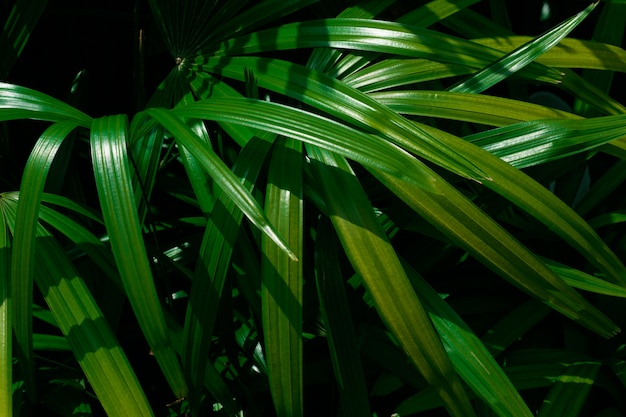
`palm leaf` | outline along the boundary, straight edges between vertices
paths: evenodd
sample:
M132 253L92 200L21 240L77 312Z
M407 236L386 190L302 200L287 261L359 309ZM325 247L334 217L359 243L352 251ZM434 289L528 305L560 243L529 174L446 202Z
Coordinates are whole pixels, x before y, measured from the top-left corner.
M316 175L324 191L326 205L343 247L357 273L361 276L373 299L378 312L412 362L440 395L446 407L452 415L465 416L474 414L457 376L453 373L452 366L440 342L395 253L379 224L364 193L345 159L313 146L307 146L308 155L315 160Z
M59 326L84 372L106 411L110 416L122 416L129 412L139 416L153 416L152 411L131 367L127 359L81 277L77 274L54 238L41 226L36 224L36 264L34 278L52 313L55 324ZM3 195L3 208L11 207L11 211L6 211L9 227L13 226L17 220L19 194L12 193Z
M94 120L91 131L91 140L92 156L97 188L104 220L109 236L114 257L127 295L142 330L159 364L175 395L179 398L185 397L187 393L186 385L180 365L169 341L164 317L154 283L142 235L137 212L137 206L134 200L126 144L127 119L122 116L113 116Z
M152 410L139 383L122 350L84 283L65 259L64 255L52 237L39 230L38 247L38 261L36 281L71 348L107 414L111 416L126 416L130 413L139 416L153 416Z
M463 153L479 167L490 174L492 181L487 181L482 184L506 198L510 201L530 214L560 236L615 282L623 283L626 275L626 267L582 218L552 193L525 174L480 148L450 135L439 135L440 139L448 139L455 142L458 151ZM426 130L430 127L421 126Z
M539 37L521 46L473 75L468 79L456 84L448 90L454 92L480 93L528 65L554 46L580 24L595 7L598 3L591 3L586 9Z
M16 215L12 256L11 285L14 326L16 342L22 362L26 385L32 401L35 397L32 343L32 304L33 282L35 263L35 236L38 223L39 207L47 174L61 144L69 133L80 124L74 121L65 121L53 124L42 134L35 146L27 162L22 179L20 203Z
M303 270L302 263L292 260L269 239L265 238L262 243L263 258L262 263L262 275L263 325L270 386L278 417L303 416L303 370L302 334ZM285 140L279 139L275 142L269 169L265 208L271 221L276 225L278 232L287 237L290 247L294 248L299 259L303 259L303 210L302 179L301 175L303 160L302 143L291 139Z
M420 191L415 187L379 173L374 173L387 187L445 235L454 243L464 248L483 263L514 284L537 297L558 311L601 334L607 337L614 335L619 330L610 320L566 284L533 254L524 247L491 218L483 213L450 185L442 183L440 193L435 196Z
M565 38L536 58L537 62L547 66L559 68L580 68L622 72L626 72L626 50L618 46L602 42L570 38ZM472 41L490 48L501 50L505 52L516 50L532 41L532 38L525 36L508 36L506 37L498 37L474 39Z
M390 58L373 63L342 78L344 82L361 91L367 93L383 90L391 89L397 87L416 84L434 80L441 80L446 78L467 75L476 72L475 68L465 65L445 63L438 62L426 59L412 59L408 58L402 59L394 58Z
M415 115L465 121L498 127L526 121L545 119L580 119L581 117L569 112L518 100L480 94L455 93L444 91L397 91L379 92L368 94L378 102L401 114Z
M496 414L501 417L510 416L529 416L533 415L512 384L481 341L463 321L422 278L404 262L405 268L431 319L457 372L474 392L480 398L493 409Z
M544 163L569 156L588 151L620 138L624 138L624 127L626 123L626 116L621 115L588 119L572 119L536 120L507 126L468 136L465 139L497 156L515 167L522 168Z
M203 375L210 345L213 338L213 330L227 273L230 267L233 250L241 224L243 213L225 191L219 191L216 196L217 201L206 226L199 255L199 261L194 273L185 322L182 351L183 363L192 383L192 395L198 395L199 389L204 380ZM240 177L244 187L249 190L253 188L272 143L268 138L259 137L250 141L243 149L233 169L234 174Z
M25 119L29 119L52 121L74 120L80 122L81 126L88 127L91 122L91 118L78 110L62 102L47 95L28 88L0 82L0 121Z
M484 67L503 56L502 52L462 39L419 27L392 22L362 19L337 18L288 24L226 41L210 54L201 55L195 59L194 64L201 64L210 57L245 55L262 52L315 47L325 47L373 52L416 58L425 58L434 61L480 68ZM536 80L555 84L561 81L561 72L532 62L519 72L520 75Z
M229 65L220 68L221 74L233 77L243 73L243 68L256 68L259 85L283 93L336 115L362 126L376 127L380 131L392 136L400 145L429 159L433 157L433 152L423 152L423 148L406 132L410 132L422 139L429 139L433 149L442 152L434 162L446 161L444 166L459 168L458 159L447 159L461 154L466 166L476 167L478 172L491 179L482 183L527 211L556 232L582 253L599 268L618 281L626 274L626 269L617 258L581 218L544 188L524 174L465 141L448 133L420 124L418 130L398 130L397 125L404 127L408 122L373 100L336 80L313 71L279 61L254 58L228 58ZM221 60L214 61L210 58L206 61L209 68ZM606 140L616 139L612 132L608 131ZM310 80L313 75L318 82ZM539 157L546 158L547 152ZM397 126L390 126L390 121ZM276 133L289 134L284 131ZM363 161L350 156L357 161ZM577 147L584 150L584 146Z
M246 68L254 70L260 86L302 101L346 122L369 131L373 130L382 133L393 143L430 160L458 174L481 181L489 177L454 149L443 145L436 137L421 129L396 113L355 89L324 74L305 67L279 60L249 57L224 58L208 58L196 70L215 71L221 75L236 79L242 77Z
M611 49L613 45L619 45L625 31L626 15L626 10L625 5L613 2L609 2L604 5L594 31L592 38L593 41L602 42L601 48L606 49ZM605 93L609 93L613 79L614 73L609 71L603 71L583 70L582 77ZM590 109L587 104L579 100L574 103L574 108L577 113L588 115ZM615 54L604 54L600 51L596 51L592 56L600 55L611 64L615 62L614 58ZM607 66L607 64L601 64L600 65ZM622 50L623 55L626 51Z
M198 136L189 129L177 115L197 119L206 118L211 113L194 114L189 110L197 108L199 103L184 106L178 113L169 113L161 109L150 109L145 112L155 119L175 136L182 144L199 162L203 167L226 193L237 202L238 206L256 226L269 236L291 256L295 256L291 250L273 228L258 204L241 185L238 180L218 156L199 140Z
M431 178L421 175L424 170L416 159L392 144L320 116L282 105L258 100L229 98L202 100L171 112L185 118L194 118L239 124L293 138L325 148L368 166L375 167L421 187L431 189Z
M11 297L9 284L11 273L11 246L10 231L7 217L11 213L5 213L5 204L3 196L0 194L0 386L3 387L0 391L0 413L8 416L13 415L12 392L12 344L13 333Z

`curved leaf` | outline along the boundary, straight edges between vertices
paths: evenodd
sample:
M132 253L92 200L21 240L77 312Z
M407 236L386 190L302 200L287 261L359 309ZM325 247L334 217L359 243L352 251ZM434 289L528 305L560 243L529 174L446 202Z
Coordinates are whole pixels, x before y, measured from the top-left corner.
M566 38L536 59L538 62L551 67L562 68L581 68L622 72L626 72L626 50L618 46L605 43L580 39ZM532 41L532 37L522 36L501 37L474 39L472 41L490 48L506 51L512 51Z
M49 170L62 143L70 132L79 126L79 122L69 120L53 124L40 136L27 162L22 179L20 197L16 215L15 224L12 259L11 282L14 328L17 346L22 359L21 363L25 376L25 382L32 400L35 394L32 343L32 324L33 280L35 265L35 255L36 249L35 238L39 216L39 208L45 183Z
M87 127L91 124L91 118L78 110L58 100L47 95L28 88L6 83L0 82L0 121L24 119L30 119L52 121L56 122L66 120L74 120L82 126Z
M168 338L166 324L155 286L142 235L137 212L137 206L134 200L134 191L128 186L132 184L126 144L127 119L123 116L110 116L94 120L91 130L91 143L92 157L97 189L106 228L109 236L114 257L128 298L142 330L163 372L175 395L179 398L185 397L187 393L186 385L178 359Z
M468 136L465 139L497 156L515 167L522 168L551 161L590 150L625 136L624 131L626 124L626 115L618 115L590 119L566 120L561 119L547 120L538 120L515 124Z
M332 233L331 224L326 220L321 220L317 230L315 255L316 283L322 317L324 324L340 398L341 408L345 415L350 415L356 417L368 417L372 415L369 404L368 393L357 341L357 337L349 307L339 262L339 246L336 238Z
M229 197L224 191L220 190L216 196L217 202L209 217L204 233L197 266L194 272L186 314L182 350L182 357L186 372L190 377L192 388L191 397L197 395L203 381L202 373L205 367L211 342L213 338L213 331L228 271L231 264L231 259L243 216L235 201ZM233 168L234 175L241 177L241 182L246 189L252 190L272 144L272 139L259 138L251 140L243 149Z
M431 323L412 287L394 249L387 239L361 187L345 159L313 146L307 146L309 156L316 161L313 166L324 192L329 214L346 253L356 271L362 278L374 301L377 311L412 362L441 397L448 411L454 416L472 416L474 412Z
M439 295L429 286L427 282L414 271L405 262L405 268L408 272L413 285L422 300L431 319L457 372L474 392L479 397L492 408L499 417L518 417L525 416L529 417L533 415L517 391L481 341L449 305L444 302Z
M258 100L230 98L218 98L199 101L171 112L179 117L231 122L271 132L325 148L368 166L374 167L423 188L434 190L430 174L425 176L421 174L426 172L419 161L403 150L377 137L359 131L320 116L282 105Z
M263 324L269 382L278 417L304 416L303 399L304 395L302 330L303 314L303 286L304 282L302 262L297 262L290 258L268 238L262 240L262 302ZM274 145L269 171L265 205L270 221L276 225L278 232L287 237L290 247L294 248L299 259L303 259L303 213L302 168L303 162L302 143L294 140L278 138Z
M468 79L460 82L450 88L449 91L456 92L480 93L528 65L540 56L553 47L579 25L594 8L598 2L590 4L586 9L539 37L517 48L513 51L482 69Z
M233 58L209 58L198 70L214 71L220 75L239 79L246 68L253 68L260 86L302 101L346 122L368 131L376 131L384 135L393 143L430 160L460 175L482 181L488 176L454 149L444 145L435 137L359 91L320 72L298 65L278 60L253 57Z
M583 325L606 337L614 336L619 330L616 325L563 281L532 253L494 221L449 184L443 184L439 194L431 195L409 184L401 182L384 174L373 172L377 177L396 195L456 244L462 247L487 266L518 287L538 298L553 308Z
M215 51L211 51L211 56L223 56L244 55L262 52L302 48L325 47L375 52L417 58L424 58L439 62L471 66L477 68L483 68L504 55L499 51L462 39L431 30L399 23L367 19L337 18L288 24L226 41ZM558 83L561 77L558 71L532 62L519 73L537 80L554 83ZM202 55L195 59L195 64L202 64L207 57Z
M411 91L398 91L380 92L369 94L373 99L399 113L465 121L493 126L504 126L516 123L540 119L581 119L582 117L561 110L522 101L481 94L458 93L443 91Z
M76 272L57 242L41 225L36 224L36 243L37 249L34 278L54 317L55 324L60 328L107 414L113 416L125 416L129 413L139 416L153 416L152 410L136 377L116 339L81 277ZM18 202L18 193L4 194L2 201L3 207L13 206L10 212L5 211L10 222L15 222Z
M192 108L197 110L205 101L187 105L172 112L168 112L162 109L148 109L146 113L155 119L173 135L190 152L217 183L223 191L227 193L250 220L256 226L270 237L287 253L295 260L295 255L285 242L282 237L277 234L264 213L252 196L243 187L239 181L219 157L201 141L198 137L178 116L182 116L194 119L211 119L211 111L191 113ZM224 115L225 111L222 106L221 113L216 119L221 119ZM216 100L211 100L209 104L213 104ZM227 100L236 102L240 100Z

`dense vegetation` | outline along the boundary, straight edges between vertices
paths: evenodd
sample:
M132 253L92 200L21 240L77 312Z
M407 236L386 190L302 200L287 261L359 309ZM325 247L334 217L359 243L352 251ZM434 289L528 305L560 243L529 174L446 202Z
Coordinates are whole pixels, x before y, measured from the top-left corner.
M626 416L626 341L619 329L626 326L626 225L626 110L624 97L626 2L519 2L499 0L343 0L150 0L95 2L10 0L0 3L0 295L0 415L31 416L414 416Z

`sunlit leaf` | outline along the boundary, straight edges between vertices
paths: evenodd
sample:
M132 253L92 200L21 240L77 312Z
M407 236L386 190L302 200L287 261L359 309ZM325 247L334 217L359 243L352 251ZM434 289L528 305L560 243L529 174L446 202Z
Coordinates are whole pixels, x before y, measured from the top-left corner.
M263 325L270 386L278 417L302 416L304 412L303 405L304 396L302 335L303 271L302 263L292 260L269 239L265 238L262 243L263 258L262 265L263 272L262 279ZM287 237L289 244L296 252L297 259L303 259L303 215L302 168L303 164L302 143L294 140L278 139L274 145L269 171L265 207L271 221L276 225L278 232Z
M38 120L54 121L73 120L77 121L83 126L88 127L92 119L78 110L58 100L47 95L28 88L0 82L0 121L32 118Z
M32 297L36 247L35 238L39 215L39 206L48 172L59 148L69 133L77 127L78 123L70 120L53 124L42 134L35 146L27 162L22 179L20 198L16 215L13 245L11 279L11 286L14 328L19 355L23 358L21 363L24 371L26 385L30 387L29 394L33 400L35 395L32 343Z
M314 167L323 188L330 217L344 248L354 268L361 277L373 299L378 312L412 362L441 396L443 403L452 415L474 415L457 376L453 373L452 366L418 298L413 290L396 254L379 225L373 211L369 206L367 199L345 159L333 155L326 151L307 146L308 154L316 160ZM413 317L409 322L405 317Z
M455 92L480 93L528 65L554 46L580 24L595 7L598 3L593 3L583 11L572 17L541 36L523 45L471 76L470 78L452 86L449 91Z
M124 116L111 116L95 120L91 130L91 140L92 156L97 188L104 220L110 239L112 251L127 295L142 330L151 347L152 351L176 396L180 398L185 397L187 393L186 385L179 362L172 348L167 335L167 328L152 276L138 217L137 206L134 200L134 191L129 187L131 180L126 144L127 120Z

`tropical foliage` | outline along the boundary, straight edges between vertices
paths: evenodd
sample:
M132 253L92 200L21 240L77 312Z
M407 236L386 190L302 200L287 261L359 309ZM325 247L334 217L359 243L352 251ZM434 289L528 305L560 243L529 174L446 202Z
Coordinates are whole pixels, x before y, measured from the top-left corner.
M624 208L626 107L620 102L626 68L626 51L621 46L626 18L624 1L543 3L542 15L528 26L514 3L501 0L363 1L287 0L142 1L70 6L57 2L14 0L0 6L6 13L0 45L1 192L0 197L0 402L1 415L116 416L222 415L227 416L564 416L618 416L626 414L626 343L620 334L626 291ZM76 35L81 26L95 32L104 20L111 28L111 45ZM53 53L98 57L74 71L76 61L51 58ZM44 46L55 40L57 29L68 35L50 51Z

